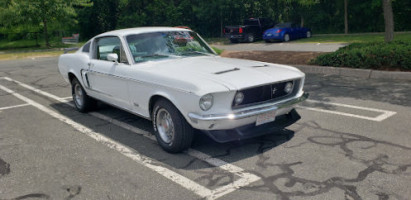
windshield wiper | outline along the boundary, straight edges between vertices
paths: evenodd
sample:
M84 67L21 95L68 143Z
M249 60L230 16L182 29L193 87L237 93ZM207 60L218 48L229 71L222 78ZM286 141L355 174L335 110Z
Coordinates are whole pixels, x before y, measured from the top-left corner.
M181 53L181 55L196 54L209 55L207 56L214 55L214 54L198 51L187 51L189 52L185 52Z
M137 56L141 58L156 57L170 57L170 55L164 54L151 54L149 55Z

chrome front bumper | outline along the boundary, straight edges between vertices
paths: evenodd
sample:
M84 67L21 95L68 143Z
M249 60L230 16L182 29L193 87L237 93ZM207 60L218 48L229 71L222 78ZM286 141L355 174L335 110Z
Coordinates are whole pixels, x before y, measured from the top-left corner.
M309 95L308 93L304 93L300 96L276 102L273 102L244 108L235 110L233 113L222 114L200 115L193 113L189 113L188 115L194 128L202 130L222 130L233 129L242 126L250 124L255 123L258 115L268 112L275 111L277 116L287 114L293 109L295 105L307 99Z

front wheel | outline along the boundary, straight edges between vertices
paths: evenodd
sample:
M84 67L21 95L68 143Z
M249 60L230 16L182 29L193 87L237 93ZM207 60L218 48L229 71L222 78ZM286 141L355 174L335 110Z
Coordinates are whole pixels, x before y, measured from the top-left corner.
M86 112L92 110L96 105L96 100L92 98L87 95L84 89L80 83L76 78L74 78L71 83L72 89L72 95L74 103L75 106L78 111L82 112Z
M230 39L230 42L233 43L238 43L238 40L236 39Z
M187 149L190 147L193 139L193 128L189 125L185 119L174 105L165 99L161 99L155 103L152 113L152 120L156 138L160 146L166 151L170 153L178 153Z

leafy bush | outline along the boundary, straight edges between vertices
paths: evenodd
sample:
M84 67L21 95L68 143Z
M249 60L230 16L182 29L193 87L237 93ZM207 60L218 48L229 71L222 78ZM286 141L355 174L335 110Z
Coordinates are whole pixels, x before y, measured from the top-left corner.
M389 43L380 42L368 43L354 43L340 49L335 52L318 56L318 57L310 61L310 64L313 64L325 66L346 67L358 68L377 69L390 69L411 70L411 41L396 41Z

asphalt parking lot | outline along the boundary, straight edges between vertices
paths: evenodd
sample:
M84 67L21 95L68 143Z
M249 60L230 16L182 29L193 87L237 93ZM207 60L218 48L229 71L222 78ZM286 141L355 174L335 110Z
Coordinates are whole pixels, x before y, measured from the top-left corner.
M281 132L248 140L222 144L216 143L202 135L197 136L192 148L182 154L169 154L160 149L153 138L151 122L103 104L94 112L82 115L71 106L70 87L60 76L57 69L57 57L0 62L0 199L285 199L410 199L411 169L411 82L404 81L364 80L358 78L307 74L305 90L311 94L310 99L297 108L303 119Z

